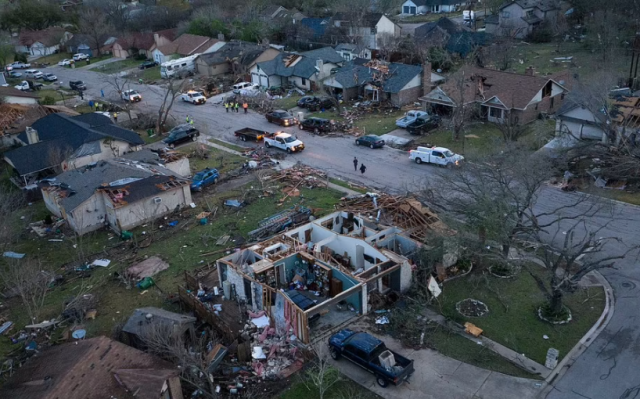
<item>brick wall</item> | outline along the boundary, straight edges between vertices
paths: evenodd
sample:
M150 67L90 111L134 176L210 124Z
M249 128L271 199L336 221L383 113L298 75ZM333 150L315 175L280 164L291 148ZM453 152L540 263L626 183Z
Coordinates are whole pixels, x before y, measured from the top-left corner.
M405 90L391 96L391 100L394 105L400 106L412 103L418 101L418 98L422 96L422 86L418 86L413 88Z
M541 102L529 106L526 110L522 111L518 111L519 122L522 124L530 123L531 122L538 118L541 113L554 114L561 106L563 102L562 94L555 95L557 96L544 98Z

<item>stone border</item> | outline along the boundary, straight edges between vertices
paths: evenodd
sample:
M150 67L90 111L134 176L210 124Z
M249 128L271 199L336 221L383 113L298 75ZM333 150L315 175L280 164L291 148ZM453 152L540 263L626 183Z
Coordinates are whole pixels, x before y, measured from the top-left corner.
M517 274L521 271L519 270L514 268L514 273L510 275L506 276L503 276L496 274L492 271L493 265L492 266L488 268L490 274L495 277L497 278L504 279L510 279L517 276Z
M469 262L471 263L470 267L468 271L462 274L459 274L446 279L442 282L442 284L468 275L469 274L470 274L474 267L474 263L473 262Z
M565 306L564 307L568 312L569 314L567 319L565 320L557 321L553 321L549 320L542 315L542 306L540 306L539 308L538 306L537 314L540 319L548 323L555 325L559 325L568 324L572 319L572 314L569 308Z
M482 317L489 313L489 309L487 305L483 302L475 299L470 298L466 298L456 303L455 307L457 312L463 316L466 317L471 318ZM480 305L484 306L485 311L481 314L476 316L471 316L464 313L460 310L461 304L462 303L467 301L471 302L475 305L482 304Z

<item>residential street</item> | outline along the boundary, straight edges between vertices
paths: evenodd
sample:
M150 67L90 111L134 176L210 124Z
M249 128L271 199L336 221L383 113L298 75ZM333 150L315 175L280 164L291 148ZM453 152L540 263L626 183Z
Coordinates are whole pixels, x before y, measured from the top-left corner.
M210 100L205 106L195 106L177 101L171 113L179 122L184 121L187 114L193 117L196 125L204 135L234 142L233 132L239 128L252 127L269 131L284 130L296 133L306 146L304 153L291 155L286 157L326 171L332 175L363 183L385 191L398 192L416 191L426 179L435 177L435 167L427 165L417 165L410 161L406 152L388 148L374 150L355 146L353 137L335 138L318 137L294 128L280 129L275 125L267 123L263 116L250 111L249 114L225 112L224 108ZM640 289L640 272L636 266L637 259L629 257L612 268L601 271L615 290L616 298L615 314L607 327L559 381L554 381L555 388L547 398L555 399L640 398L640 317L638 313L638 293ZM606 226L598 235L602 237L618 237L623 243L609 246L610 251L624 251L623 245L637 245L640 234L640 208L620 203L613 203L610 210L587 221L594 226ZM71 70L51 66L44 71L56 73L60 81L84 80L88 88L84 99L100 98L102 88L107 99L117 102L118 95L108 83L106 76L82 69ZM575 195L550 187L540 193L539 205L541 209L551 210L563 205L571 204ZM161 88L152 89L144 85L131 84L131 88L139 90L145 100L134 106L155 115L162 100ZM354 156L368 167L364 175L354 172L352 161ZM565 211L578 215L582 207L576 207ZM126 115L121 114L120 120L126 120ZM512 397L518 397L514 391Z

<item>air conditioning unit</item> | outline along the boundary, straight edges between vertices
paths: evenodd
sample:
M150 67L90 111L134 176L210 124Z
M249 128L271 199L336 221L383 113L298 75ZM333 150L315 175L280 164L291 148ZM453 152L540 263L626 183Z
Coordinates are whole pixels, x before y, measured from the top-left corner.
M158 197L154 197L156 198L153 198L153 202L156 204L158 204L162 202L162 198Z

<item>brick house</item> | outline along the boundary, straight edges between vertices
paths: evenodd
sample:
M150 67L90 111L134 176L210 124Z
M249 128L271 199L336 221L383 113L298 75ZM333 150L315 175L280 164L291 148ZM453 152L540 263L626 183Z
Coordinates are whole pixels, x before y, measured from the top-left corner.
M420 99L425 104L425 108L440 114L447 114L461 102L465 105L473 104L477 107L482 118L491 122L502 123L509 119L512 123L525 124L534 120L541 114L553 114L560 108L568 89L551 76L544 77L536 76L534 68L528 68L525 74L519 74L489 69L467 66L449 77L447 82L436 88ZM460 81L462 77L462 81L463 93L460 93Z

